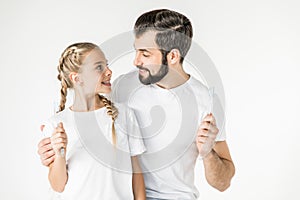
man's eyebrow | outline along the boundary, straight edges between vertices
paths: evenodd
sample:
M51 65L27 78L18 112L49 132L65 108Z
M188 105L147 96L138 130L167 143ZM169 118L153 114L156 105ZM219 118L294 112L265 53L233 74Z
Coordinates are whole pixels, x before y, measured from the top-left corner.
M133 47L136 51L148 52L151 53L147 48L148 47L144 48L139 48L138 50L134 44Z
M138 51L146 52L151 53L148 49L135 49Z

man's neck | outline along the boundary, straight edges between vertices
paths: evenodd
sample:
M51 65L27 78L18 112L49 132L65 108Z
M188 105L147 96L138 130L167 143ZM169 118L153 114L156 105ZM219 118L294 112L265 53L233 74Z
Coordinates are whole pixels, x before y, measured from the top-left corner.
M185 72L181 69L182 70L171 70L171 68L170 67L168 74L160 81L156 83L156 85L162 88L166 89L170 89L175 88L185 83L190 77L190 75Z

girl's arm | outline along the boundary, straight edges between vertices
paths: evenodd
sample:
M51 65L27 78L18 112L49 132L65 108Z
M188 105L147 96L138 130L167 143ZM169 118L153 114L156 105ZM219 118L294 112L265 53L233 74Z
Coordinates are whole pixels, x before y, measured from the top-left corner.
M53 190L57 192L63 192L68 179L68 175L67 171L65 155L66 153L67 140L67 136L63 127L63 123L59 123L58 127L56 127L53 134L51 138L51 142L53 149L55 153L55 157L54 161L49 167L49 171L48 178L50 183ZM62 146L64 149L62 153L61 151Z
M133 170L132 183L133 192L134 196L134 200L146 200L146 196L144 180L141 168L140 167L137 156L132 156L131 158Z

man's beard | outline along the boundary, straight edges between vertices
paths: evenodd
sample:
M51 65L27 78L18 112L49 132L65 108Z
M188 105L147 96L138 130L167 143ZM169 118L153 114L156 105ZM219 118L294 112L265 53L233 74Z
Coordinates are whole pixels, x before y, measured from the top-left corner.
M163 79L165 77L169 70L169 67L166 60L165 63L163 58L162 65L161 65L159 70L156 74L152 75L150 71L147 69L141 66L137 66L138 69L144 70L148 72L148 77L144 77L141 75L139 75L139 79L142 84L147 85L156 83Z

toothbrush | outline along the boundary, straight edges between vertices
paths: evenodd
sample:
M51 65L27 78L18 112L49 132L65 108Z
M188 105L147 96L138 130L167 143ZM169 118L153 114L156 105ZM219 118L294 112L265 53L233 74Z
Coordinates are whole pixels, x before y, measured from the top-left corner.
M210 112L208 113L213 113L214 101L214 87L210 87L208 92L209 92L211 106L209 110Z
M57 113L57 109L59 105L57 101L53 101L53 111L55 115ZM60 152L60 156L63 157L65 156L65 151L64 147L61 147ZM61 126L59 124L61 123L58 123L57 126Z

